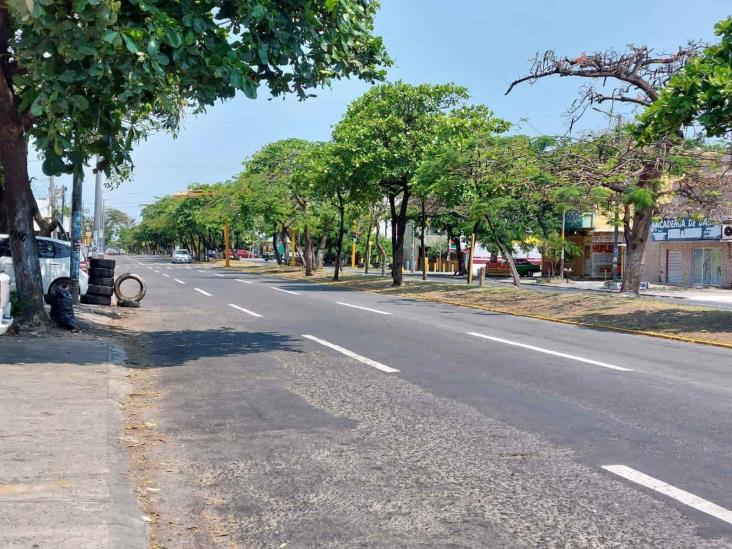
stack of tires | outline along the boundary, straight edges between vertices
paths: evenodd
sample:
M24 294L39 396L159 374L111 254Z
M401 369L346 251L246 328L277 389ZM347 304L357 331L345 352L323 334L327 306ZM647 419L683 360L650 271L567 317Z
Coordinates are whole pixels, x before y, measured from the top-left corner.
M111 297L114 291L114 271L116 262L110 259L92 258L89 264L89 284L87 293L80 298L81 302L87 304L104 305L108 306L111 305Z

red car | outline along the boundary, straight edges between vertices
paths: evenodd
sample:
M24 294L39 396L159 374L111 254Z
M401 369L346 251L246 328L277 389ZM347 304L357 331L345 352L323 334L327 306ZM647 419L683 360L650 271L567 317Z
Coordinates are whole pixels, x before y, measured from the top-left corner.
M239 258L254 258L258 257L258 255L248 250L242 249L238 249L240 250L236 250L236 254L235 255Z

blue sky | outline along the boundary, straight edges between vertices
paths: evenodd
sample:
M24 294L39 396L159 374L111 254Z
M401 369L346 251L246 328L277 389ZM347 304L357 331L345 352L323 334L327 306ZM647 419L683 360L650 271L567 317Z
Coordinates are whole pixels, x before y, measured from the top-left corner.
M469 88L473 102L486 104L499 116L519 125L520 132L556 134L566 132L565 110L575 96L580 83L575 80L555 78L520 87L508 96L503 95L509 82L527 71L527 61L539 50L551 49L570 55L610 48L621 49L629 43L647 44L660 51L673 50L690 39L713 40L713 23L731 14L729 0L617 0L610 5L584 0L384 0L376 22L376 32L383 37L395 64L389 71L389 79L418 83L454 82ZM241 97L210 109L206 114L187 119L177 139L160 134L139 145L134 154L135 172L132 180L105 194L106 204L138 217L141 204L152 202L155 197L185 189L189 183L223 181L239 173L243 159L268 142L290 137L324 141L349 104L369 87L366 83L354 80L335 82L331 88L317 91L319 97L302 102L294 98L270 100L264 95L254 101ZM42 175L40 161L31 156L30 171L40 196L48 186L48 178ZM84 207L93 207L93 177L85 180ZM593 116L581 122L584 129L607 125L601 116ZM60 178L59 183L71 187L69 178Z

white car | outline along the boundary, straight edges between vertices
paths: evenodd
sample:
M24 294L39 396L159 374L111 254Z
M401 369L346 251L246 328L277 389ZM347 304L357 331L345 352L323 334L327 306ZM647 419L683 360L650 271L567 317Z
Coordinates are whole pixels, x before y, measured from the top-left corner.
M37 240L40 266L42 277L43 291L47 301L50 295L62 287L70 289L70 270L71 244L65 241L39 236ZM15 289L15 278L8 235L0 235L0 270L9 276L11 289ZM80 269L79 278L80 294L84 296L88 287L88 274ZM82 256L82 264L87 263Z
M184 249L178 249L173 252L172 259L172 263L192 263L192 257L189 251Z

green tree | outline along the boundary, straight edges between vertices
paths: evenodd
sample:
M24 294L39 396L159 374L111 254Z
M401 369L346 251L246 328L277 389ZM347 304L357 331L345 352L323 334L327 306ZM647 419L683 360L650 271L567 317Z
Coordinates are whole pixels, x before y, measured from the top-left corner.
M304 261L307 275L312 276L313 272L312 237L310 229L312 221L309 217L312 199L312 190L310 181L304 174L301 165L307 152L316 147L315 143L300 139L285 139L266 145L256 153L245 164L245 174L258 176L265 185L257 195L260 211L272 208L266 215L271 219L277 216L276 221L285 240L288 228L303 228L306 243ZM296 243L292 241L293 251Z
M655 102L639 116L639 134L644 139L655 139L660 137L677 135L686 127L696 123L702 126L709 136L722 136L732 131L732 16L715 24L715 34L720 37L720 42L705 49L701 55L690 60L682 70L672 77Z
M266 84L273 95L295 93L305 99L313 88L340 77L353 75L371 81L383 78L382 65L390 63L380 38L372 36L373 18L379 3L367 0L212 0L203 2L86 0L72 2L0 0L0 153L4 182L0 199L11 232L11 246L18 290L29 300L23 320L43 314L42 287L32 223L33 202L27 171L27 145L30 138L45 156L44 169L46 174L73 173L79 182L85 165L94 154L105 159L97 168L110 172L130 165L131 147L153 127L176 130L183 105L199 111L240 91L253 98L261 84Z
M392 276L394 285L402 285L403 253L404 237L407 221L408 206L413 192L414 177L427 149L435 137L440 120L467 100L468 94L465 88L451 84L443 85L412 85L400 82L375 86L350 105L344 117L335 127L333 137L347 172L352 174L361 187L375 186L379 194L388 200L391 215L392 239Z
M117 245L119 242L120 231L124 228L129 228L134 224L134 220L131 216L120 210L115 208L105 208L104 213L104 230L105 240L110 243Z

